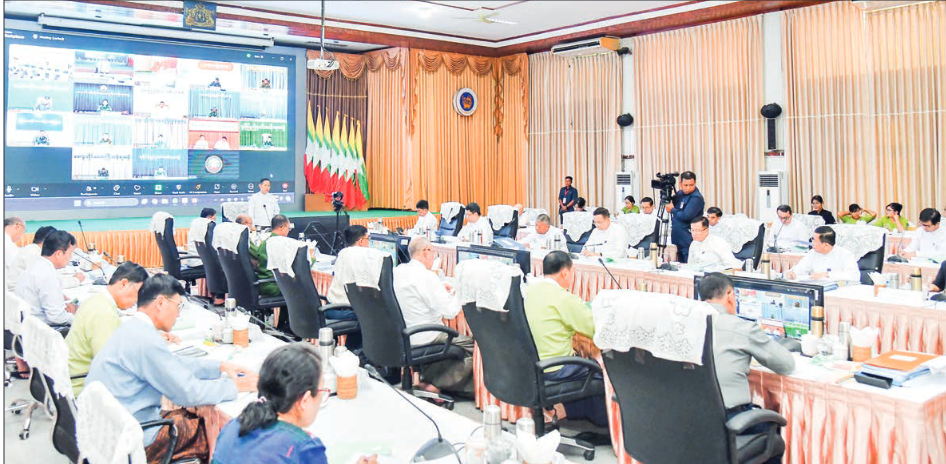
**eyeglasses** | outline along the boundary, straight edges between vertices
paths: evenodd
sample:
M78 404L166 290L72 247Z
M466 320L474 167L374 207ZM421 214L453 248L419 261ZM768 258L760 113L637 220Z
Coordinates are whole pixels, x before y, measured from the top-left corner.
M693 233L700 233L708 230L707 228L697 229L692 229L691 227L690 232Z
M779 216L779 220L784 223L785 222L791 219L791 215L787 215L789 216L784 216L786 217Z
M934 227L934 224L930 223L922 223L921 221L920 225L925 229L928 229Z
M179 299L176 301L168 297L165 297L168 301L176 305L176 310L179 312L181 310L181 306L183 303L183 298Z

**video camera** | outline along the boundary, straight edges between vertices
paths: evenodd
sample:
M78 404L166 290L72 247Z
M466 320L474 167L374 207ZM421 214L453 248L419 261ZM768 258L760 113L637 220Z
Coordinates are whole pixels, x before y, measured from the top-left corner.
M676 177L678 177L679 173L675 172L664 174L658 173L654 176L656 177L651 183L652 188L660 192L660 197L662 202L670 202L675 194L676 192L675 186L676 182Z
M332 193L332 203L334 212L338 212L342 210L344 206L343 197L344 199L344 195L341 191L336 191Z

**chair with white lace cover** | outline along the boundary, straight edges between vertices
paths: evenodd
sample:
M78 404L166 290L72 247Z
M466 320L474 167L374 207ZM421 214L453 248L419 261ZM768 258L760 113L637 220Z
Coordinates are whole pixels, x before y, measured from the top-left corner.
M490 222L495 237L502 237L515 238L518 228L518 212L513 206L507 205L490 205L487 210L487 218Z
M816 228L825 225L825 221L823 217L816 215L810 215L802 213L793 213L793 221L797 220L804 224L808 227L808 235L812 236Z
M568 239L576 240L584 234L591 231L594 227L593 218L593 213L589 211L583 211L581 212L567 212L563 214L562 225L563 231Z
M162 265L165 272L178 280L185 282L185 288L189 290L190 286L196 284L197 280L205 278L205 273L195 248L192 255L188 252L186 247L179 248L175 240L174 217L167 212L159 211L152 216L149 228L153 232L162 260ZM196 259L196 263L191 260Z
M173 219L173 216L169 213L163 211L159 211L153 215L149 225L149 230L155 233L159 233L163 234L165 232L165 228L166 220L169 218Z
M869 276L870 272L881 272L883 267L887 230L883 228L871 226L864 224L836 224L828 226L836 232L836 241L835 245L843 248L852 253L858 260L858 266L861 273L861 283L869 285L873 282Z
M81 457L88 460L89 464L143 464L147 462L143 441L143 431L141 425L128 411L107 389L101 382L93 382L86 385L77 401L76 436Z
M505 264L496 260L484 259L470 259L459 262L454 271L458 287L457 294L460 304L475 303L477 307L498 311L502 311L510 292L510 283L514 277L522 277L523 273L520 267Z
M267 269L274 271L279 271L291 277L296 277L292 268L298 249L307 246L305 242L290 238L276 235L268 239L267 244Z
M716 316L716 311L707 303L675 295L627 290L604 290L597 294L591 305L595 324L594 342L602 351L611 350L626 352L633 348L640 348L659 358L679 362L685 362L702 365L703 342L706 331L707 316Z
M440 210L441 218L438 230L438 235L453 236L457 236L462 228L464 219L465 209L463 205L457 202L448 202L440 204Z
M205 239L210 219L198 217L194 219L191 223L188 235L188 241L200 242L201 243L205 242Z
M22 327L25 315L29 313L29 304L13 292L9 291L5 291L4 308L4 328L9 331L15 336L21 335L22 331Z
M655 215L637 214L623 214L613 219L616 223L624 228L627 233L628 242L629 246L636 248L642 247L645 249L649 249L650 244L656 240L658 219Z
M377 289L385 256L391 255L375 248L351 246L340 251L336 262L341 261L347 262L347 266L336 267L336 272L333 278L340 280L343 285L354 283L359 286Z
M222 217L224 222L233 222L239 214L247 214L249 210L249 203L245 201L238 201L234 202L225 202L221 204Z
M522 216L520 219L520 225L530 226L534 226L539 215L543 214L548 215L548 211L544 208L524 208Z
M24 359L32 369L36 369L53 381L52 389L60 397L73 398L73 391L68 366L69 352L64 339L60 333L36 317L28 314L24 320L22 339L24 354Z
M212 246L215 248L221 248L236 253L241 234L247 229L247 226L240 224L229 222L216 225L214 229L213 242Z
M732 252L737 253L749 242L757 238L761 221L749 218L744 215L740 217L734 216L727 216L720 219L716 227L710 230L712 234L725 240L730 246Z

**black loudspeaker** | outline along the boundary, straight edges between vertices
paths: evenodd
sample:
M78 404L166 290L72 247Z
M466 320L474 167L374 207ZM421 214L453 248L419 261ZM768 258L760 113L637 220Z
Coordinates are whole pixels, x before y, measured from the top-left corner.
M633 121L633 117L628 113L626 113L619 116L618 116L617 120L617 124L622 127L626 127L632 125L634 120Z
M767 104L762 107L760 112L763 117L771 119L777 117L781 114L782 110L779 104L774 103L770 103L772 104Z
M776 150L776 121L774 118L766 119L767 127L767 150Z
M775 119L782 113L782 108L777 103L771 103L763 106L760 111L761 115L766 118L767 128L767 150L776 150L776 130Z

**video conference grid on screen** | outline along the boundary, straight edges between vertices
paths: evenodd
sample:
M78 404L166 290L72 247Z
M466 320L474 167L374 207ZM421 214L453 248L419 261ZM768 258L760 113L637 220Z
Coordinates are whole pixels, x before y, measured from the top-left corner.
M177 189L186 194L252 192L255 180L264 175L274 175L280 181L293 179L291 98L295 60L290 56L186 46L176 46L5 29L6 55L6 182L6 198L144 195L161 195ZM246 186L236 192L226 188L221 191L192 191L202 185ZM169 190L164 182L178 184Z

